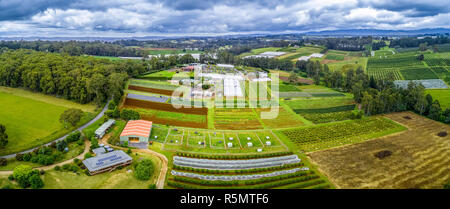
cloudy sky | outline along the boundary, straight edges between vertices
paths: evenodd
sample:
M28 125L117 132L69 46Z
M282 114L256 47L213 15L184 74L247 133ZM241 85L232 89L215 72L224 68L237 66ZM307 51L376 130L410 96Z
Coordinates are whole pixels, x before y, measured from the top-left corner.
M166 34L170 35L189 34L193 35L218 34L240 34L264 32L276 33L285 32L297 32L343 29L418 29L425 28L450 27L450 0L297 0L256 0L252 1L242 0L168 0L164 1L156 0L0 0L0 36L106 36L137 36Z

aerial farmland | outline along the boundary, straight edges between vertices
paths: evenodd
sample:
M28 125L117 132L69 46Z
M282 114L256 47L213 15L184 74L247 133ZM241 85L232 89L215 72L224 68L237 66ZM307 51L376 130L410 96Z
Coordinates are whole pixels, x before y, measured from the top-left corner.
M339 13L343 7L325 4L340 14L339 18L327 15L314 18L316 12L298 12L299 8L309 7L308 1L296 7L276 7L277 17L269 15L272 10L262 5L260 10L252 12L253 4L238 2L249 6L237 11L233 10L232 1L225 4L214 2L195 7L196 2L189 2L189 16L184 10L171 11L168 7L188 7L184 4L160 3L156 6L145 1L124 8L113 3L106 9L90 10L91 4L76 3L76 8L68 12L63 8L48 8L35 14L17 16L14 23L1 21L0 36L0 189L166 189L181 195L165 195L168 205L194 189L240 189L248 196L239 196L238 201L249 201L247 189L260 189L269 193L278 189L288 189L293 192L303 189L337 192L348 189L450 189L450 43L449 30L439 24L436 29L400 30L352 29L332 30L336 20L360 28L395 23L375 22L379 5L358 10ZM409 13L414 13L415 20L425 15L405 4L406 12L396 16L407 22ZM295 200L299 207L305 202L314 202L295 192L295 196L282 201ZM21 30L43 26L25 37L15 34L14 27ZM376 14L368 24L358 23L366 21L354 16ZM272 30L285 24L283 30L269 33L250 30ZM426 19L415 24L445 23L440 20L430 21ZM280 9L284 9L298 20L294 23ZM106 11L127 14L127 19L118 14L102 14ZM144 194L149 198L159 198L160 193ZM66 28L71 34L58 30L74 23L78 25ZM59 31L60 37L47 36L53 31ZM386 9L382 14L390 14L398 11ZM152 15L136 14L145 9ZM324 16L327 24L316 22ZM308 22L313 22L314 27L303 27ZM86 14L83 18L72 16L79 13ZM322 5L314 3L318 12ZM247 10L259 15L256 19ZM285 3L269 2L271 6ZM262 20L262 25L251 25ZM175 14L175 19L165 19ZM113 202L110 198L101 201Z

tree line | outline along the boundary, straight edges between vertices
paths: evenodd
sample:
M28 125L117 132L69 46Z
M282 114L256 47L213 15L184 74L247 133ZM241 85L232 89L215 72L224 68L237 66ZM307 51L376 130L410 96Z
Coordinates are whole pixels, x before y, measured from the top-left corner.
M43 52L39 52L31 50L22 49L18 50L7 50L0 55L0 86L21 87L46 94L58 96L81 103L88 103L93 101L98 104L101 104L111 97L119 99L123 93L123 88L129 75L131 76L141 74L147 70L145 62L139 61L112 61L105 59L98 59L91 57L86 57L70 56L66 54L62 54Z
M112 56L117 57L121 56L126 57L143 57L147 55L146 51L134 48L126 47L116 44L98 41L91 42L83 41L19 41L0 41L0 48L17 49L31 49L36 51L49 52L67 53L73 56L77 56L85 54L89 55L108 56Z
M421 43L422 44L426 43L429 45L443 44L450 43L450 38L442 36L435 37L437 38L426 37L422 39L418 39L417 37L411 37L396 39L390 41L389 47L394 48L402 48L415 47L419 47Z

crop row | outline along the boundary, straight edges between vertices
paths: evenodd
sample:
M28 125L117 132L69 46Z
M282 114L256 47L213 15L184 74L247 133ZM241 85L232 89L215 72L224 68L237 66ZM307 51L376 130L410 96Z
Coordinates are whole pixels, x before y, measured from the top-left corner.
M317 124L320 123L325 123L337 121L347 120L352 118L352 111L343 111L339 112L321 113L314 113L302 114L303 117L308 120L312 122Z
M427 65L432 66L450 66L450 61L449 59L433 58L428 58L424 60L427 64Z
M375 68L372 67L368 68L368 74L369 76L373 76L376 79L381 79L394 78L394 80L402 80L402 77L398 69L388 68Z
M289 139L298 145L308 144L313 143L324 141L330 141L348 138L382 131L386 130L391 129L398 125L393 122L383 118L364 118L364 119L345 122L340 123L336 123L320 126L316 126L304 128L300 128L281 131Z
M209 159L219 159L224 160L228 159L232 160L241 159L249 159L262 158L275 157L282 156L291 155L294 153L291 151L287 151L285 152L278 152L261 154L241 155L218 155L212 154L214 155L201 154L197 154L181 152L177 152L176 155L184 157L200 158Z
M377 68L389 68L402 67L409 66L424 65L418 60L417 60L416 56L412 55L407 55L409 56L391 56L387 58L369 58L367 65L369 69L373 67Z
M255 173L271 171L283 170L284 169L293 168L302 166L305 164L300 162L300 163L287 164L280 166L269 167L263 168L246 169L236 170L219 170L201 169L189 167L174 165L173 166L173 170L188 171L197 173L218 174L230 174L230 175L234 174Z
M296 185L296 188L302 188L321 184L326 182L322 179L319 179L318 175L312 173L308 175L307 173L297 173L283 176L279 176L271 178L267 178L255 180L239 181L207 181L177 176L170 180L169 178L168 185L176 188L195 189L204 188L227 189L231 188L236 189L265 189L296 183L304 182L304 184Z
M295 109L294 112L296 112L297 114L301 114L318 113L328 113L346 111L353 110L355 107L354 103L350 105L346 105L323 108L307 109Z
M178 182L169 180L168 185L172 187L186 189L206 189L210 188L219 189L231 189L229 188L236 189L268 189L281 186L292 184L296 184L294 188L301 188L310 187L316 185L323 185L319 188L324 188L323 183L325 183L325 180L321 179L317 176L302 176L300 177L291 178L278 181L271 182L253 185L247 186L231 186L233 187L227 186L212 186L214 187L208 186L191 184L182 182Z

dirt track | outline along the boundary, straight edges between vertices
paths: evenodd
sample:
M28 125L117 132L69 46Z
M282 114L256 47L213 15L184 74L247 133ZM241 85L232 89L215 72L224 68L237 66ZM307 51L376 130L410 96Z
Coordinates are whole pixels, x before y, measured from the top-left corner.
M80 160L84 159L84 155L89 152L90 146L91 145L90 141L86 140L85 141L85 148L82 154L81 154L74 158L58 163L46 166L32 168L34 169L45 170L50 170L57 166L61 166L63 165L72 163L75 158L80 159ZM0 175L9 175L13 173L13 171L0 171Z

